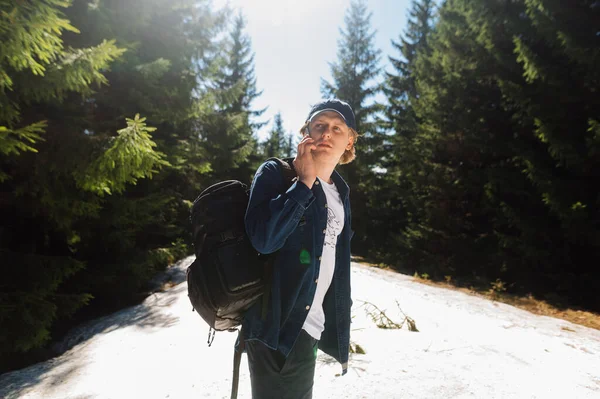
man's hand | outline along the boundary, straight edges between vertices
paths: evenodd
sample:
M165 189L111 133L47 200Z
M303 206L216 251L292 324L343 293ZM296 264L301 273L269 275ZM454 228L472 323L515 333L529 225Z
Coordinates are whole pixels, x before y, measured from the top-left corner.
M297 154L293 162L294 167L298 176L298 180L305 184L311 190L314 182L315 182L317 175L316 167L312 152L316 147L314 144L314 139L307 135L301 141L298 145L298 149Z

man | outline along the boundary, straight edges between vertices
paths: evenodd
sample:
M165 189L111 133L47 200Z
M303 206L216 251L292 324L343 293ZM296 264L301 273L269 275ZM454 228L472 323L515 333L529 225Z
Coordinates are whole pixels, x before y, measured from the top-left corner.
M267 305L266 318L261 311L261 300L249 309L244 318L243 329L251 379L253 398L311 398L318 347L342 364L342 374L346 374L349 348L350 312L350 241L352 236L349 187L335 169L337 165L351 162L355 156L354 146L358 137L354 113L348 103L335 99L320 102L313 106L301 131L303 135L293 165L297 175L296 181L288 188L278 163L269 161L260 166L253 181L245 221L247 234L256 250L265 254L277 252L274 262L271 289Z

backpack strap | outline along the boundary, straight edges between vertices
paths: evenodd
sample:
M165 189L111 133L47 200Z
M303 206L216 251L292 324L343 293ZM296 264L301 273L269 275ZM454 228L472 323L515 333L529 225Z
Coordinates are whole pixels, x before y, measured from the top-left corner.
M245 349L245 341L243 336L242 327L240 327L238 334L238 339L239 345L237 349L234 349L233 371L232 386L231 395L231 399L236 399L238 394L239 380L239 372L242 354Z
M293 162L294 158L281 158L274 157L267 159L267 162L271 160L276 162L281 166L285 185L286 185L286 189L294 183L297 179L297 174L294 167Z

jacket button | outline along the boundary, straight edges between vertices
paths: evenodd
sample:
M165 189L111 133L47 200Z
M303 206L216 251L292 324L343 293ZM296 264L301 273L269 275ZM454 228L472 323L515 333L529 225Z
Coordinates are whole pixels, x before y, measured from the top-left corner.
M310 308L310 307L308 304L306 307L306 310L309 310Z
M325 208L328 208L328 204L325 204Z
M315 281L315 284L319 283L318 282L318 277Z
M323 229L323 234L326 234L326 229Z
M320 184L318 180L317 179L314 183L315 185L319 185Z
M320 262L322 259L322 258L320 255L318 259Z

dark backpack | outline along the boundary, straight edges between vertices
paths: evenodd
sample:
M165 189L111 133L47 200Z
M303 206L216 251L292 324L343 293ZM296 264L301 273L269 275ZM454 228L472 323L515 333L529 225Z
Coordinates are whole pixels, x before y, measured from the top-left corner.
M241 324L244 312L263 295L263 317L265 316L271 279L273 254L263 256L254 249L245 231L244 219L249 197L249 187L238 180L228 180L214 184L203 191L193 203L190 218L192 226L196 260L187 268L188 295L194 310L209 324L209 346L214 336L214 331L233 331ZM290 159L269 158L281 164L286 189L290 186L296 174Z

